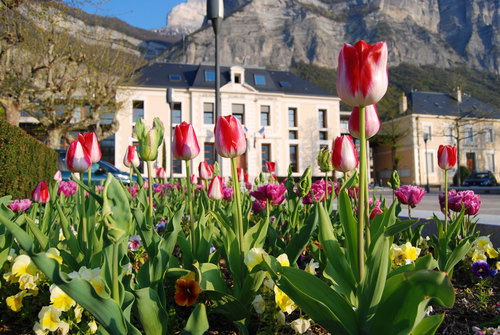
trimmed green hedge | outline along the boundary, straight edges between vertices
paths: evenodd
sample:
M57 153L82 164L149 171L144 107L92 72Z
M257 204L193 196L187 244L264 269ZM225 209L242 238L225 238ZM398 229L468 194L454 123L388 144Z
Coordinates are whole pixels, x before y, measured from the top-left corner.
M0 119L0 197L6 195L12 195L13 199L20 198L31 198L31 192L40 180L51 181L56 170L57 158L57 153L26 133L20 128L10 125L4 120Z

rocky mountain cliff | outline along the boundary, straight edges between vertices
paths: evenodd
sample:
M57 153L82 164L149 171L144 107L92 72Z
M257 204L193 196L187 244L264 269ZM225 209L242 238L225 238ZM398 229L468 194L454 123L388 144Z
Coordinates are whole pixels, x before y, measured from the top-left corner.
M327 67L336 67L338 52L344 42L353 43L361 38L369 42L388 40L391 66L406 63L418 65L429 64L444 68L465 64L470 67L500 74L500 2L496 0L291 0L251 0L245 5L245 0L238 3L239 8L225 18L221 34L221 59L224 64L240 64L248 66L265 66L284 69L297 62L304 62ZM161 60L190 63L213 62L214 57L212 28L204 27L171 47L162 55Z

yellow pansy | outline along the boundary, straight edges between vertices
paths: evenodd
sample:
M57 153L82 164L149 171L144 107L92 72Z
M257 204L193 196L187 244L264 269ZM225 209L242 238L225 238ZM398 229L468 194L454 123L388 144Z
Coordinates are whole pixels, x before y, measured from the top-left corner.
M3 277L5 281L13 284L18 282L19 281L18 277L17 277L11 272L7 272L3 274Z
M54 259L61 265L63 260L58 249L54 248L49 248L46 253L48 257Z
M422 249L415 247L414 248L410 242L407 242L407 243L401 246L401 248L405 256L405 258L407 262L409 261L414 262L418 257Z
M486 261L487 259L486 255L484 253L481 249L477 249L477 247L473 252L471 257L473 262L482 261Z
M497 261L496 264L496 269L500 271L500 261Z
M84 310L82 309L84 308L79 305L76 305L75 309L74 307L74 313L75 317L74 321L77 323L81 322L82 315Z
M403 251L400 247L395 244L394 243L391 247L390 252L390 259L393 264L397 266L400 266L405 264L405 255Z
M33 275L26 273L20 276L18 281L19 283L19 288L22 290L29 290L36 291L38 290L37 286L37 282L39 278L38 273L37 275Z
M249 272L250 270L251 272L254 267L262 262L263 258L267 253L261 248L251 248L247 253L244 258L244 262L248 268Z
M275 301L278 306L282 312L291 313L297 308L297 306L282 290L277 287L279 286L275 286L274 289L275 297Z
M91 334L93 334L97 332L98 327L95 321L93 320L89 322L88 323L88 324Z
M287 254L283 253L276 258L279 263L283 266L289 267L290 265L290 263Z
M44 335L48 334L48 331L43 329L40 323L39 322L35 322L33 329L35 335Z
M39 317L39 321L42 328L42 329L47 330L54 332L55 331L59 328L61 311L57 309L53 306L49 306L43 306L38 315Z
M63 335L67 335L69 331L69 324L63 321L60 321L58 325L58 330L59 330L58 334Z
M476 246L484 250L486 248L492 247L491 241L489 237L487 236L479 236L475 242Z
M485 251L487 254L489 258L495 258L499 256L499 253L492 247L490 248L485 249Z
M68 274L69 278L80 278L88 281L92 285L94 289L98 294L102 294L104 290L104 283L100 276L100 268L90 269L89 269L84 266L83 265L78 272L75 271Z
M18 277L20 277L24 274L26 274L35 275L37 271L38 270L36 266L28 255L20 255L16 257L12 266L12 271L11 269L12 274Z
M72 307L76 305L76 302L62 290L57 286L53 284L50 287L50 301L55 308L62 311L67 311Z
M20 311L23 306L23 299L26 295L26 291L20 291L15 295L7 297L6 302L7 306L13 311L16 312Z
M311 259L309 263L305 265L305 271L313 275L316 275L316 270L319 266L319 264L318 262L314 262L314 259Z

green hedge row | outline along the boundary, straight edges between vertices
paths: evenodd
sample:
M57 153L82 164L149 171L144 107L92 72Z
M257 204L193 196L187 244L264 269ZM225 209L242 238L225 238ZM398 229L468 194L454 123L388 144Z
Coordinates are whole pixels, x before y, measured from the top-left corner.
M40 180L51 181L56 170L57 158L57 154L51 149L26 133L20 128L10 125L4 120L0 119L0 197L6 195L12 195L13 199L20 198L31 198L31 192Z

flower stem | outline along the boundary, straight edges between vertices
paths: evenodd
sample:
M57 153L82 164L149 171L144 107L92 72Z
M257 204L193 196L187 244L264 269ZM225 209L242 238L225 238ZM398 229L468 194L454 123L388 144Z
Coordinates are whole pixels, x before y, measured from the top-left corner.
M358 228L358 261L359 283L363 280L365 272L364 255L365 247L364 234L366 219L366 211L365 207L369 204L366 203L367 182L367 173L366 150L365 118L365 106L359 108L360 110L359 117L360 125L359 123L360 143L359 189L358 220L359 225Z
M328 172L325 172L325 199L324 197L325 204L328 199L329 195L328 188L329 185L328 184L329 180L328 182Z
M131 186L133 182L132 177L133 179L133 169L134 168L130 167L130 184Z
M232 177L234 193L234 200L236 201L237 211L236 216L237 214L237 225L236 229L238 233L239 239L239 244L241 255L245 251L244 244L244 237L243 226L242 211L241 196L238 175L237 170L237 166L236 157L231 158Z
M190 159L185 161L186 165L186 170L187 194L186 198L188 205L189 209L190 223L190 229L192 245L193 254L196 255L196 239L194 234L195 232L194 222L195 222L194 218L194 214L192 200L192 185L190 180L191 172L191 163Z
M444 229L445 233L447 232L448 220L448 206L449 208L448 199L448 170L446 170L444 171L445 175L445 220Z
M87 221L86 215L85 212L85 192L83 188L78 186L78 190L80 203L82 230L82 241L86 244L88 240ZM79 178L82 183L83 183L83 173L79 173Z
M91 184L91 179L92 171L91 173L92 169L90 168L89 167L88 174L88 186L91 190L92 189Z
M120 244L118 243L113 243L113 251L112 256L113 254L112 275L113 284L112 291L112 298L118 303L120 303L119 294L119 288L118 267L118 262L119 262L118 258L118 253Z
M151 161L147 161L148 182L148 193L149 195L148 199L149 205L148 215L152 223L153 213L153 187L152 180L153 182L152 176L151 165Z

